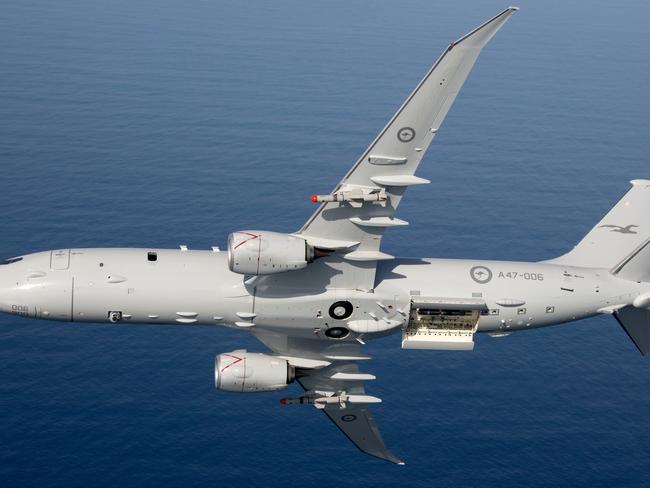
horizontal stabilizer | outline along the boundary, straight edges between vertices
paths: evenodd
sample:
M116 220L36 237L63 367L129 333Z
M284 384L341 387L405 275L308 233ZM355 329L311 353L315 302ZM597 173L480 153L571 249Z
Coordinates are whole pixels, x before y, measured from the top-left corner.
M622 327L641 353L645 356L650 356L650 310L636 308L632 306L627 306L615 312L614 315Z

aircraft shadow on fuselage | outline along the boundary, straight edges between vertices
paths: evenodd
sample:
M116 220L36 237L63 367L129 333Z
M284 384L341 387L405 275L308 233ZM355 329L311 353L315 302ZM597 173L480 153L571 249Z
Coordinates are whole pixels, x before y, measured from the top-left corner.
M429 265L430 262L421 258L400 258L392 260L379 262L377 266L377 270L375 286L379 286L384 280L390 280L407 279L405 275L395 272L395 269L400 266L408 266Z

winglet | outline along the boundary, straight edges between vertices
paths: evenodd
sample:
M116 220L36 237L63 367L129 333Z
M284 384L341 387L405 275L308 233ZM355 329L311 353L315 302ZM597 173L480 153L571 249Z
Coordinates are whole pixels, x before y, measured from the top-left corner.
M454 47L463 41L473 36L480 31L485 29L489 25L498 20L500 21L496 25L491 32L487 32L488 36L489 37L480 39L479 41L481 45L485 45L500 28L511 15L519 9L518 7L509 7L477 27L456 41L451 43L450 47Z

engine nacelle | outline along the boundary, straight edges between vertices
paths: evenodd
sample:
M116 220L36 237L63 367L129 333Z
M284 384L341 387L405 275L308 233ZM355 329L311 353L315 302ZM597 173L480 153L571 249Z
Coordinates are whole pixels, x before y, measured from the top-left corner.
M290 366L287 360L260 353L251 353L244 351L235 351L231 353L222 353L215 358L215 385L217 389L233 392L254 392L278 390L286 387L294 378L294 368Z
M305 239L287 234L264 231L237 231L230 234L228 238L228 251L229 267L231 271L241 274L250 275L265 275L285 272L305 268L309 262L313 261L314 247L308 245Z

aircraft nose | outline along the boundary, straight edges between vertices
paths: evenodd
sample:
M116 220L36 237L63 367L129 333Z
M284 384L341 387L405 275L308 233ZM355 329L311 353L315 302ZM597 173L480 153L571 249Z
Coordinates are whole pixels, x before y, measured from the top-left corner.
M25 255L0 261L0 311L14 315L29 317L70 321L72 309L72 287L73 279L69 269L51 269L52 254L68 256L66 252L56 251L44 251Z
M23 257L20 257L0 260L0 312L11 313L13 302L12 297L16 282L13 264L21 262Z

